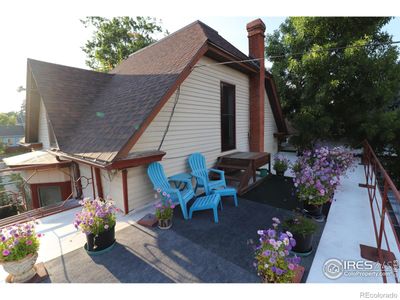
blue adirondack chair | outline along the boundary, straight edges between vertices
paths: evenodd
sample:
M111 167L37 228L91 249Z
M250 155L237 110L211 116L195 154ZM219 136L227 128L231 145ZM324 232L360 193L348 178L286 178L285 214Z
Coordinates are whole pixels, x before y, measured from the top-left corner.
M167 178L164 172L163 166L159 162L154 162L149 165L147 171L148 175L153 185L154 190L160 189L170 195L170 199L175 203L173 204L180 204L182 212L185 219L188 219L187 204L189 201L195 197L195 194L190 180L185 180L183 179L179 181L185 183L185 187L181 190L171 187L170 182L174 181Z
M207 195L211 194L212 190L221 187L226 187L226 183L224 173L224 171L216 169L207 169L206 162L204 156L200 153L194 153L189 156L189 164L192 171L191 175L196 178L197 185L196 183L195 192L196 192L198 187L202 187ZM209 180L209 172L215 173L219 175L219 179L215 180Z

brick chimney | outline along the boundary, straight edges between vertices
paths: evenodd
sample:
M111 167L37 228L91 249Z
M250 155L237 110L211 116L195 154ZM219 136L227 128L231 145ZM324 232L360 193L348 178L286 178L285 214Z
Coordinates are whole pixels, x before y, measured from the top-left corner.
M252 58L263 58L258 60L260 67L260 72L256 74L252 74L250 77L250 151L259 152L264 152L264 117L265 79L265 68L264 64L265 50L264 40L265 36L264 33L266 28L265 25L261 19L257 19L247 24L246 28L248 32L249 46L249 56Z

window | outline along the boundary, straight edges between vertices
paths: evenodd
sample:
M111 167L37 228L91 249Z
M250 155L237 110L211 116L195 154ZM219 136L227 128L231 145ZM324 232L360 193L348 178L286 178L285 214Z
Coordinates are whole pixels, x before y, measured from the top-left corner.
M234 149L236 148L235 108L235 86L233 85L221 82L221 148L222 152Z
M7 144L10 146L11 146L15 143L14 142L12 138L8 138L7 140Z
M47 186L42 186L38 188L39 197L40 201L40 206L43 207L61 202L62 202L62 200L61 187L56 185L51 185Z

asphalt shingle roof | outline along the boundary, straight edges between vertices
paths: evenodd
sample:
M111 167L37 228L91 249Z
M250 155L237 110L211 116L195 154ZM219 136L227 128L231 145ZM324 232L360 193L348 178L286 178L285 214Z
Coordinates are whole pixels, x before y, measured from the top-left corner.
M142 125L163 97L175 83L182 72L205 44L210 43L241 59L250 59L223 38L214 30L200 21L196 21L155 43L134 53L122 62L108 74L42 62L29 59L28 63L47 111L49 119L54 131L60 150L67 153L107 162L113 161L119 152Z
M24 136L24 127L21 125L11 125L9 126L0 126L0 137L5 136Z

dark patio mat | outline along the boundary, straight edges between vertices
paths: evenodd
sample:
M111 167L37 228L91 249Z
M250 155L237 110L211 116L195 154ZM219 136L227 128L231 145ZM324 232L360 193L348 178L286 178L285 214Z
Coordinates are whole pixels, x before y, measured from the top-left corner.
M290 211L243 199L239 199L239 207L234 207L232 198L223 198L223 210L219 212L220 223L214 224L211 210L195 212L192 220L183 220L179 206L175 210L173 226L170 230L161 230L155 227L150 229L137 225L132 225L116 233L118 244L109 252L99 256L91 257L81 248L45 263L50 276L48 282L135 282L139 283L156 282L207 282L211 283L220 282L259 282L253 264L254 253L250 241L257 243L257 230L271 227L271 217L283 218L292 214ZM307 258L301 263L306 269L305 280L313 259Z
M281 208L288 210L294 210L302 207L302 203L297 200L294 194L294 190L293 179L289 177L283 177L272 175L267 178L258 186L246 193L241 197L249 200L270 205L274 207Z

